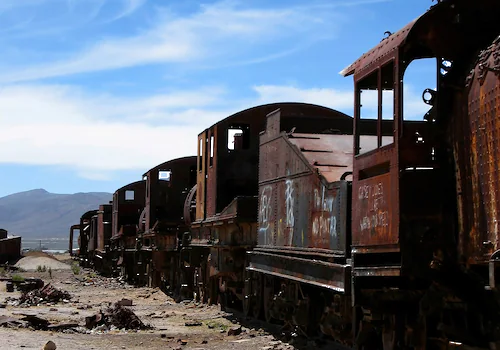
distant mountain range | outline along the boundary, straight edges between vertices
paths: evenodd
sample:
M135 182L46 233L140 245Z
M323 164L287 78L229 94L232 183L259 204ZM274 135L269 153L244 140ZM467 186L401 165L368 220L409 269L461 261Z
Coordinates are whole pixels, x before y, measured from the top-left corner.
M50 193L43 189L36 189L13 194L0 198L0 227L9 231L9 234L13 234L28 238L68 237L70 226L79 223L79 219L83 213L89 210L97 209L100 204L108 204L112 199L112 193L99 192L68 194L58 194Z

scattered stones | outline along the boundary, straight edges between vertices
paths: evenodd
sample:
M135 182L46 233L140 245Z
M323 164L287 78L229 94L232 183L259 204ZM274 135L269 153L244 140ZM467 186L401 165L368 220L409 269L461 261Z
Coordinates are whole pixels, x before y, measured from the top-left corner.
M120 306L133 306L133 302L132 300L123 298L123 299L117 302Z
M242 333L242 327L240 326L236 327L234 327L230 328L228 332L228 336L236 336Z
M42 349L43 350L56 350L57 348L56 344L52 341L48 341Z
M187 321L189 322L185 322L185 326L189 327L200 326L202 325L202 323L198 321Z

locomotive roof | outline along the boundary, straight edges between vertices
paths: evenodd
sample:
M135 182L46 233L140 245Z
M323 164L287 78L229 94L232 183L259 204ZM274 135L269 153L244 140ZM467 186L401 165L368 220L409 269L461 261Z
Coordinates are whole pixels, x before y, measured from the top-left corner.
M81 219L89 218L95 215L96 215L96 214L98 210L96 209L94 210L90 210L84 213L81 217Z
M226 122L233 118L235 118L245 114L249 114L257 112L260 110L269 110L264 114L267 114L275 110L284 108L285 107L304 107L315 108L325 112L325 114L335 115L335 117L339 118L343 118L352 119L352 117L339 111L323 106L308 103L296 102L275 102L277 103L272 103L255 106L238 112L231 115L219 121L203 131L209 129L218 124ZM288 117L285 113L284 118Z
M382 40L379 44L363 55L353 63L341 71L340 74L345 77L351 75L357 71L362 70L379 61L398 48L404 43L412 27L413 27L417 20L414 20L397 32Z
M173 159L160 164L150 169L142 175L144 176L151 172L152 171L166 167L170 165L171 164L178 162L193 160L194 162L197 157L195 156L185 156L187 157L182 157Z
M434 57L442 57L450 60L461 57L464 53L473 52L491 42L493 36L497 35L500 28L500 22L496 16L500 11L500 0L441 0L438 4L434 5L425 13L405 26L397 32L390 35L373 48L339 73L343 76L347 76L376 67L378 63L396 50L401 49L400 53L407 62L417 58Z
M141 183L143 183L145 187L145 180L138 180L140 181L133 182L126 185L116 190L115 193L135 187Z

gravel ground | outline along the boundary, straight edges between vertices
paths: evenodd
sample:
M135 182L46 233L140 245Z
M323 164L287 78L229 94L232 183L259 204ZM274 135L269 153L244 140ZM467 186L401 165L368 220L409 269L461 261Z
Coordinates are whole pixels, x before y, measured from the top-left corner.
M80 327L63 331L35 331L28 328L0 328L0 349L41 349L50 340L56 344L58 349L188 349L228 349L265 350L305 349L318 348L333 349L331 345L296 338L290 342L282 342L278 326L265 325L259 321L246 319L240 315L221 311L217 305L208 306L191 302L176 303L158 289L144 287L138 288L123 284L115 279L104 278L89 270L82 270L81 274L75 275L64 262L55 260L51 257L42 257L51 263L64 264L68 267L55 272L50 279L48 272L27 271L19 273L25 277L35 277L40 278L58 288L68 291L72 296L71 300L55 304L26 307L13 305L8 301L5 308L0 308L0 317L7 316L19 319L22 313L32 314L54 323L78 323ZM84 327L86 316L92 316L123 298L131 299L133 303L131 308L144 323L153 326L152 330L130 331L117 329L107 330L88 330ZM7 298L20 297L20 292L9 293L5 292L5 282L0 282L0 303ZM241 328L241 333L237 335L228 335L228 330ZM32 257L31 261L40 261L39 257Z

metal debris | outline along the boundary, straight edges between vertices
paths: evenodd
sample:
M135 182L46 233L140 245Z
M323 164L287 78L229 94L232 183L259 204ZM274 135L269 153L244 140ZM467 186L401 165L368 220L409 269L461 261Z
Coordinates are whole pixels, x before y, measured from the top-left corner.
M50 283L39 289L33 290L29 292L24 292L21 296L19 300L19 305L23 304L26 305L37 305L47 303L56 303L62 301L71 299L71 295L66 291L57 288L53 286Z
M86 317L85 321L87 329L92 329L103 326L106 328L113 326L120 329L134 329L136 330L151 329L152 327L143 323L135 314L131 309L122 306L120 302L116 302L113 306L106 309L105 312L101 311L94 316Z

